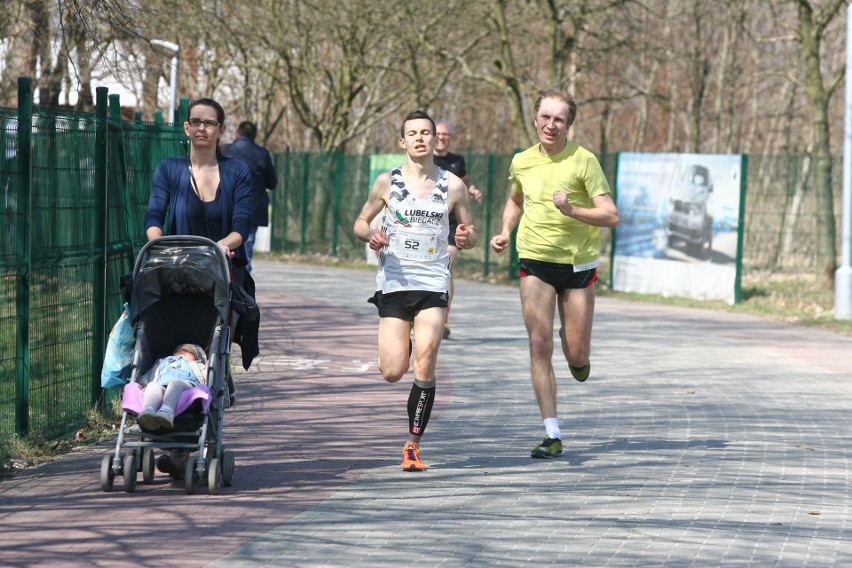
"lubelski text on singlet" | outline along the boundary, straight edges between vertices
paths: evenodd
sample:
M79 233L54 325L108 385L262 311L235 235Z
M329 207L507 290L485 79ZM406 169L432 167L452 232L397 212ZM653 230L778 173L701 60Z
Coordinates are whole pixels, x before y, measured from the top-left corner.
M404 211L404 216L409 222L424 224L435 224L440 223L444 216L444 213L440 211L435 211L416 209L409 209Z

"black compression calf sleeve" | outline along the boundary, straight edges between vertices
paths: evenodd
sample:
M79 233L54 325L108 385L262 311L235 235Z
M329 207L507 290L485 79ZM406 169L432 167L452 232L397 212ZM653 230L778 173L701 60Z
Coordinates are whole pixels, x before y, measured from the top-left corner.
M431 412L435 395L435 386L425 388L417 384L417 380L412 386L407 405L409 420L409 432L414 436L422 436L428 422Z

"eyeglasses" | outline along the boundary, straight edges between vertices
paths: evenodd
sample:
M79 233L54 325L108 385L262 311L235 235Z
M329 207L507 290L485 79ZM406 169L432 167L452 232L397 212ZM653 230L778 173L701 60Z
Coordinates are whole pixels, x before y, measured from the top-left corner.
M190 126L197 128L203 124L207 128L215 128L223 125L221 123L214 120L203 120L199 118L191 118L187 121Z

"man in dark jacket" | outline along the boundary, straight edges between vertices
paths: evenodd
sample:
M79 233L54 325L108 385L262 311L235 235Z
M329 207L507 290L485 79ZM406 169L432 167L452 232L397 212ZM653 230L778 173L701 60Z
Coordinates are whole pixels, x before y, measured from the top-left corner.
M255 143L257 132L257 127L253 122L244 121L239 124L234 142L223 146L224 155L244 161L250 168L252 180L252 220L250 233L244 244L247 256L247 261L246 271L251 272L251 260L258 226L267 226L269 221L268 214L269 197L267 191L275 188L278 182L277 174L272 162L271 156L267 149Z
M451 125L445 121L438 121L436 125L436 143L433 154L433 162L440 167L449 171L460 177L467 186L470 198L478 202L482 201L482 194L471 182L467 172L465 158L461 155L449 152L449 148L452 131ZM450 255L450 265L451 277L448 292L448 305L446 311L446 317L444 325L443 338L448 338L450 334L449 323L449 314L454 292L452 273L459 251L454 239L455 229L458 223L451 211L448 219L450 223L448 248Z

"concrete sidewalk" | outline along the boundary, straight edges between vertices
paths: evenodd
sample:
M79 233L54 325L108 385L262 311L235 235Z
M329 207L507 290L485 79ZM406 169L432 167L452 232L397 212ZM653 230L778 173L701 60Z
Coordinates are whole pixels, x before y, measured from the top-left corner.
M598 302L590 380L583 384L571 380L565 361L558 360L560 418L567 451L560 460L530 460L529 451L544 435L529 380L527 345L516 288L457 281L451 338L440 347L437 406L424 440L421 455L431 468L421 475L401 472L399 452L407 430L405 406L411 380L386 385L375 368L376 309L365 301L373 289L373 272L258 261L254 263L263 315L262 354L249 373L240 374L239 405L226 415L227 443L237 454L236 484L218 496L188 495L165 478L132 494L99 492L98 465L105 448L89 448L0 484L0 565L271 566L516 566L536 564L568 566L702 566L726 564L793 566L852 565L848 479L851 442L844 419L852 405L852 338L742 316L601 298Z

